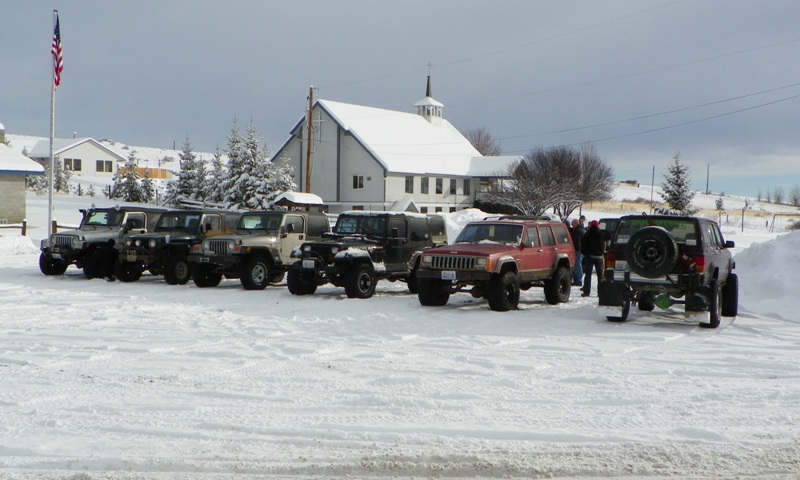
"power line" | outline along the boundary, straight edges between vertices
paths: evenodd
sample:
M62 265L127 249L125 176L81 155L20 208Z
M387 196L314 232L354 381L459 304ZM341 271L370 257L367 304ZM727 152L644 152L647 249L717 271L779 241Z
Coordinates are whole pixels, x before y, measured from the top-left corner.
M707 121L748 111L795 99L800 98L800 94L792 96L733 111L689 121L679 123L657 128L640 131L616 136L602 138L565 145L566 146L576 146L588 143L596 143L625 138L666 130ZM517 150L509 153L517 153L526 152L529 150Z
M538 133L521 135L498 138L497 140L506 140L523 138L570 132L624 123L662 116L671 114L724 103L773 92L793 87L800 86L800 82L787 85L729 98L691 106L650 114L625 119L606 122L571 128L550 131Z

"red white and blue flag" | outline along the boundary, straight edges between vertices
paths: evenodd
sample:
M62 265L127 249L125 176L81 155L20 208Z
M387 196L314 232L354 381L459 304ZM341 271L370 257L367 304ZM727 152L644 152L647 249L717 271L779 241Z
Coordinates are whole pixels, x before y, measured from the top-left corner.
M53 81L54 87L59 87L61 80L61 75L63 68L63 61L61 39L59 21L57 12L56 11L55 20L55 25L51 49L51 53L53 57Z

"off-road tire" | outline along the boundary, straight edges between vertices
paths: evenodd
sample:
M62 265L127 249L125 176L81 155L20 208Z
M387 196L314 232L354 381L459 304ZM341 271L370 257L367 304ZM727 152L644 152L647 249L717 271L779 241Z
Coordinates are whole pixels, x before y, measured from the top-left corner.
M165 264L164 273L164 278L167 283L171 285L185 285L191 279L190 267L186 255L176 255L169 258Z
M134 282L140 279L142 272L142 266L134 262L120 261L115 266L115 277L123 282Z
M413 294L417 294L419 290L419 280L416 275L416 268L414 268L407 277L406 281L409 292Z
M722 289L722 316L729 317L734 317L738 315L738 277L735 273L730 273L727 278L726 283Z
M709 301L709 323L701 322L700 325L705 328L716 328L720 325L722 302L722 290L717 280L713 280L709 286L711 290L711 293Z
M622 306L621 311L619 316L608 316L606 317L609 322L620 323L626 321L629 315L631 303L630 300L626 300Z
M240 281L245 290L262 290L266 288L272 276L271 267L267 260L263 257L254 257L249 259L241 266L240 277Z
M631 270L635 273L643 277L652 279L662 277L672 271L677 263L678 251L677 245L669 232L661 226L648 226L632 234L625 248L625 255Z
M357 264L345 275L344 284L345 292L348 298L354 298L365 299L374 296L377 281L371 266L366 264Z
M491 279L488 286L487 298L490 310L503 312L517 309L520 296L520 289L518 277L515 272L509 270Z
M422 306L442 306L447 304L450 294L446 289L446 287L450 282L443 280L432 278L418 278L418 297L419 301Z
M569 301L571 291L572 281L570 273L565 267L558 267L551 278L545 281L544 288L545 299L548 304L553 305L560 303L565 303Z
M655 310L655 293L651 291L644 291L639 293L639 297L637 302L639 311L645 311L649 312Z
M52 257L43 253L39 256L39 266L40 270L43 274L48 276L55 275L61 275L65 272L68 267L67 263L60 260L55 259Z
M290 269L287 273L287 286L290 293L294 295L309 295L315 293L317 286L315 282L306 278L306 277L294 269Z
M223 275L220 273L209 270L195 270L192 275L192 279L195 285L200 288L209 288L218 286L222 279Z

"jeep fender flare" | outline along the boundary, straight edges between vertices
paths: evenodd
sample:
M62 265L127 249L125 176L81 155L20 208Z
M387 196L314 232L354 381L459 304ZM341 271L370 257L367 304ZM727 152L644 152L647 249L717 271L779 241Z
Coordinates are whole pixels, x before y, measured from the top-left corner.
M261 246L257 246L253 247L247 247L250 249L245 253L240 253L236 256L240 257L242 264L246 259L258 256L266 259L274 266L282 264L279 251L275 247Z
M494 268L493 273L497 274L501 274L506 271L510 270L516 273L518 272L518 266L516 261L513 257L509 256L503 256L498 259Z
M562 266L570 271L573 271L575 267L574 263L570 263L570 260L568 255L564 253L556 254L552 267L553 271Z

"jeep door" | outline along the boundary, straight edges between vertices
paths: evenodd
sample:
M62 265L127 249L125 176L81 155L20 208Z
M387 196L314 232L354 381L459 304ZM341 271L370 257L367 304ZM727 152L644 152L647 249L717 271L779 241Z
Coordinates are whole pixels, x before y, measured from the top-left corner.
M713 274L714 269L719 269L719 278L726 278L730 271L730 253L726 251L721 233L717 225L710 223L701 223L700 227L703 241L706 246L704 252L706 256L707 274Z
M384 249L385 255L385 264L387 272L401 271L406 270L406 264L415 250L417 250L416 242L413 243L409 241L409 235L408 226L405 218L399 217L394 218L389 218L386 245Z
M292 251L305 241L306 235L305 236L306 227L304 216L293 214L286 214L284 218L279 241L280 247L280 257L282 262L287 265L292 263L296 260L290 257Z
M520 254L517 257L519 272L519 278L520 282L529 282L539 278L540 274L538 271L543 262L544 252L539 234L539 229L533 226L527 227Z
M221 235L223 234L223 225L222 218L220 214L205 214L202 218L201 223L203 230L203 235L205 238L209 238Z

